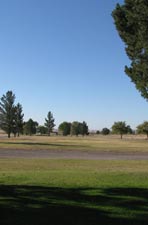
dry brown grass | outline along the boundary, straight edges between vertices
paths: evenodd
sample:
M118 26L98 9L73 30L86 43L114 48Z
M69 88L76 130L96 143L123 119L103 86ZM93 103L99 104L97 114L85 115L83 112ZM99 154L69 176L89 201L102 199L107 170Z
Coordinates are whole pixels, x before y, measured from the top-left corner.
M33 149L40 150L44 149L49 150L80 150L85 151L83 150L92 151L90 150L96 151L100 151L105 152L103 151L122 152L148 152L148 140L146 140L145 136L141 135L125 135L122 141L118 135L112 135L104 136L100 135L96 136L97 135L85 137L71 137L53 136L49 137L45 136L22 136L18 138L13 138L13 137L9 139L4 135L0 135L0 149L22 149L31 150Z

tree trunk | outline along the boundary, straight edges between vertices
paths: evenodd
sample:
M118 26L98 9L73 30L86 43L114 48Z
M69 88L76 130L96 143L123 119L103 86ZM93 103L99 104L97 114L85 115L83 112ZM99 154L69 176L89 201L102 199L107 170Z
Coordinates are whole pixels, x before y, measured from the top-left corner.
M121 134L121 140L123 135L124 134Z
M8 134L8 138L10 138L10 131Z

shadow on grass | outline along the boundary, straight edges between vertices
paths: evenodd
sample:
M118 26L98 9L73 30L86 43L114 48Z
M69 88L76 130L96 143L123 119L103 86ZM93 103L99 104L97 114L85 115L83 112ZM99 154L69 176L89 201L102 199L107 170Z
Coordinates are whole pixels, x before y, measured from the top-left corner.
M64 144L48 143L34 142L0 142L0 144L4 144L8 145L6 144L11 145L27 145L34 146L38 145L43 146L48 146L63 147L79 147L77 146L82 147L87 147L84 145L74 145L70 144L72 145Z
M5 225L45 225L49 224L54 225L121 225L148 225L148 219L147 210L148 208L148 189L124 188L100 189L79 188L77 189L40 187L36 186L20 186L2 185L0 188L0 224Z

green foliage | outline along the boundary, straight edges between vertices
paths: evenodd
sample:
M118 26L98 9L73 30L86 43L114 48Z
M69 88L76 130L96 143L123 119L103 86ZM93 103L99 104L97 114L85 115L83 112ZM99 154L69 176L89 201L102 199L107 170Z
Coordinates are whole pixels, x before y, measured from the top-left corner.
M83 135L88 135L88 127L85 121L82 122L84 123L77 122L79 121L74 121L71 125L71 133L70 131L71 135L75 135L78 136L79 134L85 136Z
M0 104L0 128L5 131L8 135L9 139L12 132L13 133L15 137L17 133L18 137L23 130L23 118L24 116L21 104L19 102L15 107L15 95L12 91L8 91L5 95L2 96Z
M33 119L29 119L28 121L24 123L24 134L28 135L32 136L30 135L36 134L37 130L38 124L37 122L32 120Z
M56 120L53 118L53 114L49 111L47 117L46 119L45 117L45 124L44 124L48 131L48 136L50 136L50 134L55 126L54 121Z
M99 136L100 132L99 129L98 131L97 129L96 134L98 134Z
M84 136L84 135L88 135L88 126L86 122L84 120L83 122L79 124L80 134Z
M127 134L134 134L134 132L130 126L128 124L127 129Z
M71 125L71 123L64 121L66 122L64 122L60 124L58 129L60 134L61 132L63 136L65 136L70 135Z
M127 126L125 122L121 121L117 122L115 122L112 127L112 132L116 134L120 134L121 136L121 140L123 135L123 134L127 134L129 127L130 126Z
M48 133L48 131L47 127L43 126L38 126L37 131L39 134L44 135Z
M148 1L146 0L125 0L125 2L123 5L117 4L116 7L112 13L112 15L114 19L117 30L126 47L125 49L128 56L131 61L131 63L130 67L125 66L125 71L127 75L131 78L132 82L135 83L136 87L141 93L141 94L144 98L148 99Z
M13 130L15 118L15 106L14 104L15 100L15 96L12 91L8 91L5 95L2 96L0 104L0 128L6 132L7 133L9 138L10 138L11 133Z
M15 108L15 114L14 121L13 132L16 137L16 133L17 134L19 138L20 133L23 133L23 119L24 115L23 113L22 106L19 102L15 107L14 110Z
M103 128L101 132L103 135L108 135L110 132L111 131L107 128Z
M139 134L143 133L141 134L146 134L147 136L147 140L148 138L148 121L144 121L143 123L137 126L137 131Z
M80 133L80 123L78 121L74 121L71 125L71 133L70 131L71 135L76 135L77 137Z

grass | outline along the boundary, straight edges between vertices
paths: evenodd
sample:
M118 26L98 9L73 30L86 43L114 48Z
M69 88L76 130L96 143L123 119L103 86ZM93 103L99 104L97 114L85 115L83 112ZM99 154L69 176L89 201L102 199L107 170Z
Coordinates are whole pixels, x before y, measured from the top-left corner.
M120 140L119 136L114 136L110 135L108 136L104 136L98 135L100 136L80 137L46 137L38 136L28 137L24 136L19 138L14 138L8 139L5 137L1 137L0 140L0 149L12 149L39 150L67 150L92 151L113 152L148 152L148 141L144 139L146 138L143 136L124 136L124 140Z
M73 160L26 159L0 159L0 224L5 225L45 225L49 224L56 225L99 225L97 224L106 225L135 225L148 224L148 217L147 213L148 209L148 165L147 161L121 161Z
M5 225L45 225L49 224L54 225L123 225L148 225L148 161L143 161L106 160L98 160L46 159L23 159L17 158L15 159L0 159L0 224ZM144 136L126 136L121 141L118 136L112 136L74 137L24 137L7 139L5 136L0 138L0 149L6 149L45 150L69 150L111 152L148 152L148 143Z

